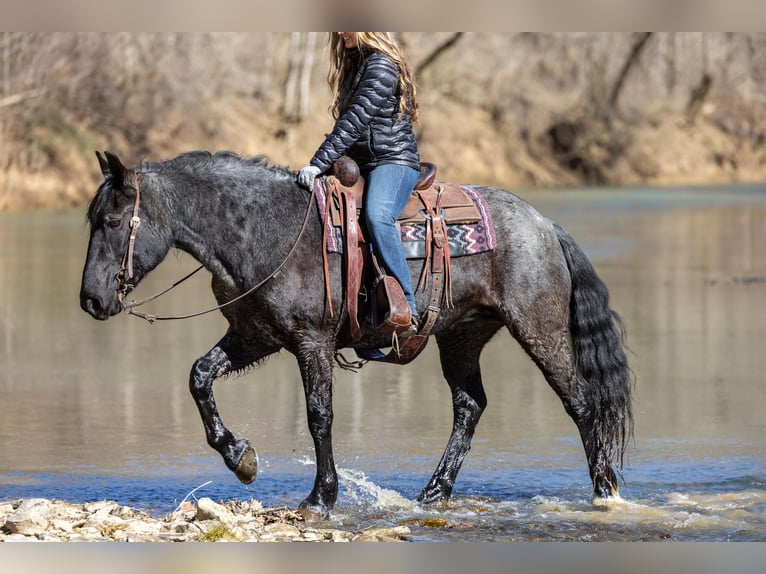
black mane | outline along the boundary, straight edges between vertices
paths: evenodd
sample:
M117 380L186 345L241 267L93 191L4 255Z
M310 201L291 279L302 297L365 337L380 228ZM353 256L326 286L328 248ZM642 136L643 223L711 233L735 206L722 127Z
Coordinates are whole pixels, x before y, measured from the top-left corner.
M257 167L272 170L288 172L288 168L270 166L266 155L258 155L249 157L243 156L231 151L223 150L212 153L206 150L196 150L183 153L175 157L159 162L142 162L137 170L139 173L160 172L165 170L180 171L191 173L197 173L229 167Z
M263 154L254 156L242 156L234 152L225 150L214 152L203 150L196 150L183 153L173 158L158 162L142 162L133 171L140 174L184 174L197 178L217 177L225 172L230 174L245 173L255 168L263 171L261 177L266 180L273 180L294 179L293 173L288 167L271 165L267 156ZM87 212L87 219L91 225L95 225L103 215L107 200L112 190L112 178L107 175L89 204Z

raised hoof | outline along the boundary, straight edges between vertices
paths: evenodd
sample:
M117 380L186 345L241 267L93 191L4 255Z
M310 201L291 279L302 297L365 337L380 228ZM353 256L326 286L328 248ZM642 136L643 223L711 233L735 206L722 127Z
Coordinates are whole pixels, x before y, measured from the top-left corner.
M258 464L257 455L253 448L248 445L239 463L234 471L238 479L245 484L251 484L256 478Z

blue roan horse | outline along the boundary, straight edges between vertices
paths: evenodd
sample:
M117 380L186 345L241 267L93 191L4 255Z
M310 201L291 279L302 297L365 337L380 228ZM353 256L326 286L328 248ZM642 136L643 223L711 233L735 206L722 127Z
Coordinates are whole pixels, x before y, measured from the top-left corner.
M98 155L105 179L89 206L90 238L79 297L82 309L101 321L121 312L123 294L161 263L172 247L190 253L212 274L212 288L218 303L228 302L262 282L260 288L221 310L230 327L217 344L192 365L189 384L210 445L244 484L255 480L258 458L247 440L235 437L220 418L212 392L216 378L249 368L284 348L296 357L305 391L308 422L316 453L316 478L311 492L299 506L326 518L337 500L338 484L332 449L332 385L335 354L340 348L373 349L391 345L365 321L361 340L352 343L346 310L330 315L325 297L322 252L322 227L312 195L296 184L291 170L269 166L263 158L243 158L228 152L211 153L196 151L159 163L146 163L128 170L115 154ZM618 495L615 468L621 469L625 447L632 433L632 376L624 350L620 318L609 307L608 290L570 234L509 191L478 187L490 207L497 237L496 250L452 260L452 307L443 310L431 332L438 345L442 370L452 394L454 425L441 461L417 500L427 504L449 497L480 417L486 405L480 369L480 351L505 326L539 368L580 431L596 499ZM334 310L342 309L341 257L332 253L329 263ZM428 293L418 293L417 304L422 310L428 303ZM422 264L412 261L411 271L416 281ZM134 216L140 217L140 228L130 223Z

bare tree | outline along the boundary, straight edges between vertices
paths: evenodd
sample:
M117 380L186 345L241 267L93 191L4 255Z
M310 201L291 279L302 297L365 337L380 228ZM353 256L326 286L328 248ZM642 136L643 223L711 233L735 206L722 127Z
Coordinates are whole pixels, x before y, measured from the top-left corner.
M670 32L665 35L665 43L666 46L664 62L665 60L665 85L668 94L672 94L675 90L677 79L677 51L676 47L677 41L675 32Z
M685 115L688 125L693 125L704 102L708 96L713 82L713 78L709 72L709 48L708 35L702 32L701 53L703 66L702 67L702 75L697 85L691 91L685 110Z
M299 32L291 32L290 49L287 75L284 86L284 98L281 110L281 114L284 120L290 122L300 122L308 114L310 101L311 87L311 80L314 63L314 59L317 36L316 32L303 33Z
M300 95L299 118L301 120L307 116L309 111L310 96L311 90L311 78L314 62L315 47L317 36L317 32L308 32L304 49L304 57L302 63L300 90Z
M653 34L652 32L639 33L634 41L629 54L622 66L611 89L607 104L606 112L609 116L615 111L618 100L623 90L627 77L640 58Z

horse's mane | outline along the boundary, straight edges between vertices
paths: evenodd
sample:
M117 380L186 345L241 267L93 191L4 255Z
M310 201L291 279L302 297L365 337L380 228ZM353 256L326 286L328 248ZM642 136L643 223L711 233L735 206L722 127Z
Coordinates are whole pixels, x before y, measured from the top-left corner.
M173 158L158 162L142 162L136 172L141 173L172 171L180 171L190 173L206 173L217 169L251 167L263 168L274 173L274 175L288 175L292 178L292 173L287 167L270 165L267 156L262 154L248 157L240 155L234 152L225 150L212 153L205 150L197 150L183 153Z
M231 151L219 151L212 153L205 150L196 150L183 153L173 158L158 162L147 162L143 161L134 169L136 173L145 174L157 174L182 173L197 177L207 177L225 172L230 174L238 171L255 169L264 170L260 177L266 180L280 179L294 179L293 173L288 167L271 165L267 156L263 154L249 157L243 156ZM111 178L107 178L101 185L89 204L87 214L88 221L93 225L98 221L102 214L112 186Z

